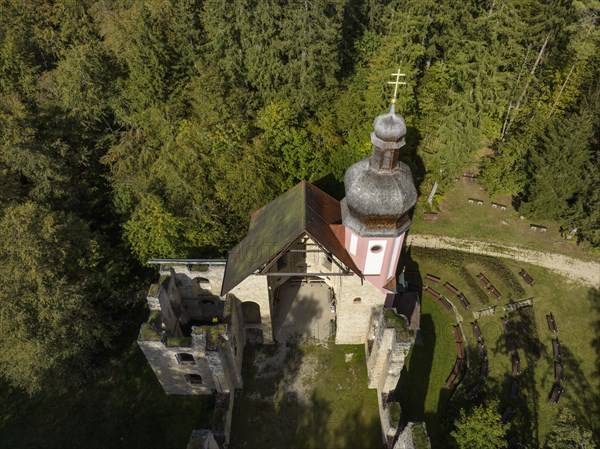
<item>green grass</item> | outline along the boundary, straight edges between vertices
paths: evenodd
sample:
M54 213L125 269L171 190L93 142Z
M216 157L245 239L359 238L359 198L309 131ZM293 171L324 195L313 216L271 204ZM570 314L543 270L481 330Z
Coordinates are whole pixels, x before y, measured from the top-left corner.
M487 345L490 375L485 382L485 393L477 400L497 398L500 402L500 413L509 405L518 410L511 422L511 433L518 434L522 442L535 446L541 446L552 427L560 407L570 407L584 425L598 433L600 428L597 418L600 412L600 291L569 282L564 278L542 268L503 259L495 259L492 264L486 257L456 252L413 248L412 255L423 277L427 273L432 273L453 284L463 292L471 302L471 310L465 311L458 301L448 295L464 318L464 330L471 348L471 372L450 406L444 403L444 396L439 393L455 355L454 343L439 339L437 328L446 324L449 316L426 295L423 300L422 328L429 326L427 315L431 316L436 330L433 359L430 363L427 348L415 347L407 365L408 377L400 382L407 382L405 397L410 410L417 408L414 418L424 417L435 448L441 431L448 433L449 429L439 425L444 419L451 420L459 407L473 405L464 399L464 392L477 381L480 361L469 324L473 320L472 311L486 306L471 298L477 298L472 285L462 277L466 273L474 278L482 270L503 296L498 303L489 295L489 305L497 305L495 316L483 317L479 321ZM515 401L510 401L511 364L500 320L504 313L501 307L509 302L533 296L534 307L510 314L510 320L517 331L517 345L521 360L522 395ZM545 317L550 312L554 313L564 354L565 390L559 407L549 404L547 397L554 381L553 374L552 335L548 330ZM430 372L427 393L423 406L421 397L410 389L426 382L418 377ZM525 268L536 280L534 287L528 286L516 275L521 267ZM411 371L414 361L420 365L412 377Z
M416 423L418 424L413 425L411 430L412 432L415 449L430 449L430 443L428 438L425 432L423 425Z
M369 448L381 448L382 442L377 404L376 391L367 388L366 362L363 345L332 345L328 348L307 344L290 349L282 366L272 366L264 372L258 372L253 361L266 355L272 355L277 349L273 346L247 346L244 355L244 391L235 401L231 448L348 448L352 447ZM306 358L312 358L315 371L305 385L309 396L303 400L294 391L284 391L292 383ZM352 361L346 362L345 355L353 353ZM284 383L284 375L287 371L288 383Z
M59 449L82 448L90 449L121 448L185 448L192 429L210 428L213 405L213 397L199 396L166 396L163 390L136 343L132 342L112 357L95 375L94 380L78 389L62 393L46 391L31 398L4 385L0 386L2 409L0 413L0 448L55 448Z
M439 203L438 217L437 221L425 221L422 215L430 209L426 202L428 192L424 192L414 212L412 232L422 234L429 234L467 239L471 239L522 247L529 249L541 251L554 252L586 260L598 260L598 251L594 251L586 244L576 245L574 240L563 240L559 233L559 224L553 221L532 219L528 218L520 221L520 214L511 207L511 197L504 195L488 195L478 183L462 182L456 182L455 188L446 194ZM544 225L549 230L545 233L535 232L530 229L530 223ZM467 202L470 197L484 200L484 205L478 206ZM496 208L491 208L491 201L507 205L507 209L503 211Z
M439 447L445 437L443 425L443 416L448 403L451 391L444 387L445 381L453 366L456 356L451 326L455 325L455 319L452 313L444 309L436 300L426 297L422 300L421 317L421 331L422 343L413 346L405 364L396 392L399 398L402 408L402 416L404 421L425 421L433 447Z
M170 347L191 347L192 342L192 338L190 337L168 337L167 340L167 346Z
M207 272L209 269L209 265L207 264L190 264L192 265L188 265L188 269L193 272Z

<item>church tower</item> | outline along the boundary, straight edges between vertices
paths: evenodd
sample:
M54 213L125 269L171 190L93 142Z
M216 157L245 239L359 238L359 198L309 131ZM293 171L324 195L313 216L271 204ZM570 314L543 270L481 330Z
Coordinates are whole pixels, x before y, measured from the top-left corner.
M345 198L341 201L342 221L345 228L345 247L366 279L384 293L390 293L386 287L394 278L405 235L411 224L408 212L416 204L417 194L412 174L409 167L398 159L400 148L405 145L406 126L403 118L395 113L395 103L398 85L403 83L398 81L399 76L404 76L397 71L395 83L395 90L390 111L377 117L374 122L374 130L371 135L372 155L361 160L349 167L345 174Z

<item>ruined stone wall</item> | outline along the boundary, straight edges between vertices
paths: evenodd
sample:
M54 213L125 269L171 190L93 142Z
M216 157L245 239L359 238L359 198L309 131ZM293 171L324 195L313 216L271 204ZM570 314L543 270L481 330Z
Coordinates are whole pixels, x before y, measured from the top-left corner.
M336 344L361 344L365 342L369 328L372 311L380 308L384 305L385 296L375 287L367 281L361 282L361 278L356 275L351 276L341 276L336 279L332 278L336 300L337 316ZM355 298L360 298L360 301L355 301Z
M187 347L167 347L160 341L138 341L138 344L142 350L163 388L166 394L190 395L207 394L212 394L215 387L213 377L207 359L204 354L204 349L197 346ZM196 361L196 365L180 365L176 358L176 353L191 353ZM185 374L198 374L202 376L202 385L190 385L185 378Z
M161 285L158 296L158 299L161 312L161 319L168 333L173 336L180 337L182 336L181 329L178 318L173 309L173 303L171 299L171 295L169 294L170 288L166 288ZM169 285L174 282L172 278L169 281ZM147 298L149 305L152 301Z
M230 295L227 301L231 302L230 306L231 310L230 323L228 326L228 332L226 344L227 348L226 355L228 365L231 371L231 384L233 389L238 389L243 387L242 368L245 340L242 316L241 307L241 302Z
M368 339L373 339L370 354L368 350L369 344L367 339L367 364L368 386L377 390L377 394L382 434L385 441L390 445L396 433L398 423L390 421L389 405L383 402L392 394L398 383L404 363L412 345L411 341L400 341L397 337L397 332L395 328L387 327L384 318L383 309L379 309L373 313L369 329Z
M194 280L198 278L202 278L209 282L201 282L200 287L207 292L200 292L196 290L197 283L186 285L182 283L179 287L184 297L197 296L199 293L212 294L216 296L220 296L224 273L225 268L225 264L207 264L207 271L200 271L190 270L191 265L182 264L168 267L161 266L160 271L160 275L171 275L171 273L186 275L189 279Z
M273 338L271 316L271 304L267 276L250 275L229 293L242 302L252 301L259 305L260 309L261 319L260 327L263 332L264 343L269 344L273 344ZM254 323L251 327L258 327Z

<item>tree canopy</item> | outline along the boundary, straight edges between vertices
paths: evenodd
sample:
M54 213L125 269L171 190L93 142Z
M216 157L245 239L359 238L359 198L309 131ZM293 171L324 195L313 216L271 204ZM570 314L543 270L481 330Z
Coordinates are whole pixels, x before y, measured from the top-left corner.
M455 429L450 433L457 447L461 449L496 449L505 447L506 443L505 436L508 429L508 425L502 422L500 414L498 410L499 405L497 401L493 401L486 405L480 405L475 407L467 413L464 409L461 409L459 418L454 423Z
M489 191L509 193L520 200L523 214L559 220L564 228L578 228L579 237L600 246L599 119L600 115L598 6L595 0L549 2L420 0L313 0L309 2L241 0L0 0L0 220L7 231L1 240L3 253L14 266L0 274L6 300L15 276L23 276L23 303L2 303L6 324L15 320L11 354L24 364L11 368L8 353L0 357L0 373L14 383L34 391L46 373L108 342L110 331L91 318L89 335L73 324L64 327L65 339L41 331L46 324L29 325L42 319L70 323L77 305L85 317L121 306L126 272L154 257L221 257L245 234L251 213L303 178L337 192L347 166L369 154L373 118L389 108L388 76L400 66L408 83L400 93L396 109L405 117L409 130L402 158L426 184L436 181L446 190L458 173L481 163L481 180ZM29 363L31 351L48 352L48 365L37 374ZM54 310L42 298L62 298L64 309ZM19 270L27 265L38 272L32 280ZM87 289L93 279L98 289L90 301Z

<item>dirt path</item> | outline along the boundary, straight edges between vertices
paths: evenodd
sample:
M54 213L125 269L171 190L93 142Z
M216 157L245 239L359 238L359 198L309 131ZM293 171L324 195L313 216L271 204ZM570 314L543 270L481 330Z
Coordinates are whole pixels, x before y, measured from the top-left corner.
M565 275L571 279L580 281L587 285L600 288L600 262L589 262L558 254L542 252L504 245L488 243L480 241L430 235L408 234L407 243L420 247L455 250L497 257L502 257L524 262L544 267Z

